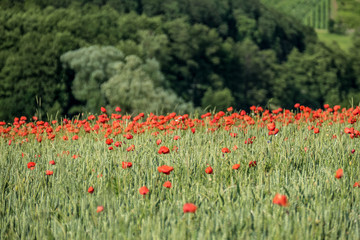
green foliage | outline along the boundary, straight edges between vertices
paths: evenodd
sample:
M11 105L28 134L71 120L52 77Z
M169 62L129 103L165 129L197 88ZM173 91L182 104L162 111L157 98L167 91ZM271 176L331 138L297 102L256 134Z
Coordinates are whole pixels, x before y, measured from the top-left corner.
M40 34L36 32L29 32L22 36L16 52L9 55L4 63L0 73L1 78L0 85L0 119L4 119L16 116L20 114L30 116L34 114L36 109L46 111L50 114L62 113L62 110L67 106L68 97L66 93L66 83L61 77L61 65L58 58L62 52L72 47L77 45L77 41L68 33L46 34ZM36 98L41 100L41 106L36 102Z
M353 85L352 78L348 78L352 73L348 65L346 57L340 50L330 49L320 44L313 47L303 54L295 50L289 55L289 60L283 65L279 76L274 83L278 86L274 90L274 97L278 100L277 104L285 102L300 102L312 107L319 107L326 103L334 105L343 102L347 99L348 94ZM340 82L336 80L340 78L344 80Z
M252 105L260 105L264 106L272 95L273 82L275 78L275 71L277 67L275 52L271 50L260 50L254 42L248 39L247 39L240 43L236 43L228 42L224 47L228 53L228 59L223 65L223 71L226 72L225 79L225 86L231 90L236 102L236 107L241 108L246 108Z
M192 109L191 104L185 104L183 100L177 97L173 91L164 88L165 84L164 77L161 72L158 62L154 59L149 59L144 62L138 57L134 55L131 55L126 57L124 62L119 62L112 64L112 68L116 73L106 82L102 84L101 91L104 95L109 103L109 107L114 109L116 106L120 106L126 112L136 113L145 112L169 112L175 109L182 111Z
M349 29L360 29L360 2L356 0L339 0L337 1L338 9L337 14L335 20L336 23L338 28Z
M228 107L233 105L235 102L230 90L226 88L222 90L218 90L214 91L210 88L205 92L203 99L202 97L202 107L205 108L215 108L218 110L224 110Z
M114 47L108 46L104 47L96 46L91 46L89 47L83 48L65 53L61 57L61 61L66 65L64 66L73 69L76 73L75 77L72 83L72 93L76 99L85 103L83 110L85 112L96 112L100 106L105 105L105 100L100 91L100 86L110 78L114 73L109 67L109 65L114 64L124 59L123 53ZM77 111L79 108L76 108Z
M266 105L271 98L276 102L285 101L295 101L298 91L291 91L286 98L279 92L288 87L275 84L285 81L287 86L295 85L299 82L310 85L324 84L319 79L311 81L299 80L301 69L295 63L313 63L315 56L322 56L325 67L314 70L310 65L306 71L320 73L331 80L332 96L316 91L310 91L313 95L311 102L318 105L326 101L346 101L349 94L354 95L360 87L349 55L340 56L340 64L336 64L339 54L330 48L315 49L317 42L316 35L313 29L303 25L294 18L279 12L256 1L238 0L225 1L205 0L198 1L182 0L166 1L152 0L146 1L86 0L64 1L36 0L25 1L0 1L0 119L8 119L21 115L31 116L36 112L72 114L85 111L95 112L100 106L109 104L108 99L118 99L119 95L106 98L100 86L119 73L111 71L111 65L118 60L126 65L120 54L115 61L104 48L111 48L116 52L122 52L125 56L136 55L142 63L136 76L146 76L145 85L157 92L154 102L167 101L170 106L183 104L196 107L202 106L205 94L210 88L215 93L229 88L235 108L245 108L251 105ZM140 89L138 79L134 81L134 89ZM96 45L98 46L95 54L91 57L91 50ZM135 112L140 103L128 108ZM161 85L155 82L161 78L155 75L162 75ZM119 100L112 100L111 105L118 105ZM281 105L292 106L293 102L285 102ZM126 76L118 79L126 79L133 74L129 72ZM145 68L154 69L153 76ZM288 72L294 72L293 77L288 77ZM143 96L155 97L144 92ZM176 97L180 97L178 101L172 100Z

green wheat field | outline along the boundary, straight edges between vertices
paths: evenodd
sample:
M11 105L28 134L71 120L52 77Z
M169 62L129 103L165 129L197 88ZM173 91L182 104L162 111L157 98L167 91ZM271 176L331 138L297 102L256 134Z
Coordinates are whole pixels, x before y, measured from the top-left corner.
M165 116L147 115L143 116L98 115L87 118L46 122L34 119L15 119L14 123L1 123L0 160L0 239L359 239L360 189L353 185L360 180L359 173L358 114L355 109L323 110L310 110L304 107L302 111L252 111L247 113L229 112L210 113L206 116L169 114ZM277 193L286 196L287 205L276 204L274 198ZM184 212L185 203L193 203L196 207L196 212ZM174 168L168 175L157 169L164 164ZM138 190L145 185L150 191L143 196ZM169 148L169 153L159 154L161 146ZM343 176L334 177L338 169L343 169ZM273 134L271 124L275 124L278 134ZM171 182L171 188L162 186L167 181ZM213 170L210 175L205 171L209 166ZM234 164L241 164L237 170L233 169Z

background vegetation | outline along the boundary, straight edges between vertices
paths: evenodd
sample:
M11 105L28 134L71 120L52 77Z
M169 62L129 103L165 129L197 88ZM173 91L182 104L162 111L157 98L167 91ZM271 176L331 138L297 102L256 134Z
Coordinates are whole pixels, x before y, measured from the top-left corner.
M145 1L115 0L91 0L61 1L39 0L15 1L5 0L0 2L0 119L7 120L20 115L30 116L35 113L46 112L50 115L61 114L72 115L81 112L94 112L100 105L111 107L119 105L129 112L148 110L162 112L172 109L179 111L210 107L221 109L230 105L238 109L244 109L252 105L292 107L297 101L309 106L318 107L325 103L349 105L349 99L359 102L360 79L358 65L360 56L358 48L350 46L348 53L335 44L325 44L319 40L313 28L305 25L297 17L280 13L280 2L266 5L258 1L234 0L200 0L195 2L188 0L149 0ZM345 29L350 28L356 32L356 27L344 17L347 8L343 7L339 14L339 28ZM359 40L355 33L351 42L358 46Z

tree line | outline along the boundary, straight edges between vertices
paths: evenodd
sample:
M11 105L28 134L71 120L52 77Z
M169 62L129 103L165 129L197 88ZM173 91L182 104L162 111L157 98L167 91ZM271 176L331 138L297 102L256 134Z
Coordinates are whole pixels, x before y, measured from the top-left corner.
M5 0L0 2L0 118L5 120L21 115L30 116L39 111L54 115L71 115L83 112L95 112L102 106L113 108L118 105L128 112L153 111L161 112L178 111L190 111L197 108L215 107L220 110L232 105L235 109L245 109L252 105L292 107L296 101L317 108L325 103L349 105L349 98L359 103L360 69L359 40L354 39L354 47L350 53L346 53L336 46L330 48L319 42L313 29L303 25L296 19L263 5L258 1L236 0L136 0L64 0L19 0L15 1Z

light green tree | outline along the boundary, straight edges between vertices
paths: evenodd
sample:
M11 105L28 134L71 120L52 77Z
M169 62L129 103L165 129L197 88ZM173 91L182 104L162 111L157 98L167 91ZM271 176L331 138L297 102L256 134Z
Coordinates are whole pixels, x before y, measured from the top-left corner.
M90 46L73 51L69 51L61 56L61 61L64 63L65 67L73 69L76 74L72 86L72 92L75 98L85 104L83 108L75 107L70 112L83 111L87 111L94 112L98 111L99 107L105 105L105 99L100 90L101 85L113 76L114 73L109 66L119 62L119 63L125 58L122 52L116 48L111 46Z
M214 108L216 107L217 110L224 110L228 107L232 106L235 102L230 90L227 88L225 88L221 90L217 90L215 91L211 89L213 88L208 88L208 89L205 93L203 98L202 99L202 107L205 108L207 107Z
M175 111L192 111L192 105L186 103L171 90L164 88L165 82L164 77L160 71L160 64L154 59L149 59L144 62L137 56L131 55L126 57L124 62L115 63L111 65L113 71L117 71L117 73L101 86L101 90L109 104L108 107L113 108L116 106L121 106L121 108L127 112L139 113L140 112L158 112L156 113Z

